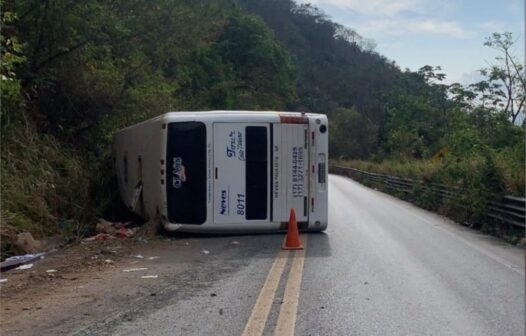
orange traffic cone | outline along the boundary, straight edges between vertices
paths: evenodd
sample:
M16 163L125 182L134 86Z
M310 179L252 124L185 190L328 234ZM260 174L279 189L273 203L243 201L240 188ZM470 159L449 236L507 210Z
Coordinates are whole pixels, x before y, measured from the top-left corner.
M296 219L295 210L291 208L288 227L286 239L283 241L282 249L291 250L303 249L303 245L301 243L299 236L299 232Z

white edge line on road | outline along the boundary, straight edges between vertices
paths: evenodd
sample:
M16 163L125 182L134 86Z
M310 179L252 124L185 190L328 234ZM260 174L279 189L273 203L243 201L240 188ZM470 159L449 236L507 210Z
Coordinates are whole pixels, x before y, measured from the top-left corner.
M488 252L474 244L463 238L458 236L444 228L435 225L421 218L421 219L434 226L434 228L438 229L446 233L452 237L462 242L484 255L498 263L499 263L517 273L525 277L525 272L523 271L521 266L512 264L508 262L502 258L489 252Z
M365 188L372 191L376 193L380 193L383 195L388 195L392 200L399 201L391 203L397 207L404 210L409 214L421 220L435 228L447 234L458 241L463 243L496 262L525 277L526 274L522 267L508 262L502 258L487 251L481 248L469 241L432 222L413 212L412 209L405 207L397 202L406 202L386 193L376 190L360 184L359 182L349 179L352 181L359 184ZM412 203L408 203L410 206L415 207L420 210L427 211L417 207Z
M458 235L451 232L445 228L442 227L411 211L401 206L395 202L394 204L398 207L404 209L408 213L413 216L428 224L433 228L437 229L447 234L458 241L463 243L482 254L496 262L525 277L525 272L523 271L521 266L512 264L508 262L502 258L481 248L469 241L463 238Z

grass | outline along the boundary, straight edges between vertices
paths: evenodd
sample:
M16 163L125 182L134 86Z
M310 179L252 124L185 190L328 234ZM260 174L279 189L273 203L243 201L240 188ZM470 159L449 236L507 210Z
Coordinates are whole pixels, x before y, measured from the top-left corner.
M21 232L31 232L37 239L56 234L62 234L66 236L81 236L95 219L91 194L91 184L96 166L90 165L91 161L81 153L66 147L52 136L40 134L30 125L19 122L3 128L2 140L1 163L1 243L2 256L12 252L14 235Z

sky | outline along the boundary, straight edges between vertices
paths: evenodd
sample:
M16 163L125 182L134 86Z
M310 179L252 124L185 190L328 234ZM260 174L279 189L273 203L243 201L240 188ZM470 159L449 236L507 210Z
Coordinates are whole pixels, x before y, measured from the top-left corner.
M299 3L309 3L323 10L333 21L351 28L365 38L374 40L376 44L375 50L389 59L394 61L403 69L417 70L424 65L441 66L446 76L446 83L459 82L466 85L481 79L478 70L496 62L494 58L500 54L493 49L483 45L486 38L494 32L511 32L515 41L513 53L524 63L525 17L524 0L307 0L295 0Z

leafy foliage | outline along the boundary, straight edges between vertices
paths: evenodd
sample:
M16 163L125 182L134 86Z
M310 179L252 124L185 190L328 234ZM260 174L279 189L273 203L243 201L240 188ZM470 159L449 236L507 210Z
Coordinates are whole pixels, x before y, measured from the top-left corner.
M216 42L212 43L208 48L197 50L194 54L194 61L186 67L188 81L183 84L182 90L186 96L194 97L190 100L193 107L198 106L203 108L260 110L265 109L284 109L295 99L295 70L286 51L273 37L272 33L259 18L236 13L229 17L223 31Z
M111 141L115 130L171 110L209 108L284 108L295 98L294 69L286 50L275 41L271 32L258 18L241 13L220 2L202 2L190 4L184 1L124 1L102 2L96 1L74 2L62 0L2 1L2 84L2 227L12 227L15 231L30 230L38 236L57 232L61 223L70 223L69 227L78 229L94 222L96 216L118 215L117 197L111 158Z

